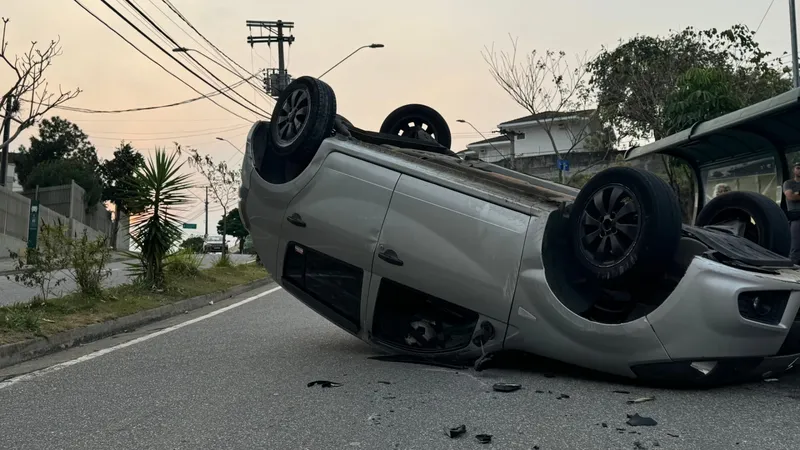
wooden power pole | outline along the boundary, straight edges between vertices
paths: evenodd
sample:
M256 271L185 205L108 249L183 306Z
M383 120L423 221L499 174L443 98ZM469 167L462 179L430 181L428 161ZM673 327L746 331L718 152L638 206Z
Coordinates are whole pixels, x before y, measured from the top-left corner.
M286 43L291 46L295 39L293 35L284 33L287 31L291 32L294 26L294 22L285 22L281 20L273 21L257 21L249 20L245 22L250 32L247 41L251 46L257 43L266 43L269 47L273 43L278 44L278 66L277 70L273 68L268 69L265 81L265 86L268 94L273 97L277 98L282 90L286 88L291 81L286 69L285 61L284 48L283 44ZM254 27L262 30L259 36L253 36L252 32ZM262 31L267 30L266 36Z

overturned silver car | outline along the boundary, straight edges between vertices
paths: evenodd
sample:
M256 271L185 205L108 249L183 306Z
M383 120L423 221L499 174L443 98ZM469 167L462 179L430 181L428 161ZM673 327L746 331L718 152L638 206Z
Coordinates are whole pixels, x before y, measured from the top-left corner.
M744 164L771 156L776 180L789 177L785 139L772 125L759 128L752 121L800 115L797 91L719 119L630 152L628 159L655 152L686 158L698 176L695 222L682 225L679 204L670 186L654 174L629 167L610 168L597 174L580 190L518 173L489 163L462 160L449 149L450 133L446 121L435 111L423 105L405 105L389 115L378 132L363 131L336 113L335 93L325 82L306 76L292 82L279 98L270 122L255 122L249 135L242 176L240 212L260 259L279 284L303 303L353 335L384 350L438 360L474 360L483 354L504 350L520 350L599 371L633 378L698 381L724 380L742 376L770 376L786 370L800 357L800 270L787 258L789 235L787 217L776 200L755 192L736 191L708 200L703 188L723 164ZM746 150L729 150L737 138Z

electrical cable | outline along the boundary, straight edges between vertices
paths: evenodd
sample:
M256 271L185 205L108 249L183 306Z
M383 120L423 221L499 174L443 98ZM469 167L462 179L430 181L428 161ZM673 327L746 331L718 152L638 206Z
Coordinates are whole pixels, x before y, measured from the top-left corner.
M148 138L134 139L130 141L149 141L168 140L185 138L203 136L211 135L220 133L220 131L211 131L213 132L208 132L193 134L175 136L171 136L152 138ZM92 135L87 136L92 139L109 140L123 140L123 138L115 137L107 137ZM228 129L223 132L234 131L247 127L249 127L252 125L247 124Z
M105 0L101 0L104 4L110 8L150 41L154 45L158 47L163 52L181 65L188 71L209 85L216 88L215 86L180 62L172 53L164 49L123 16ZM143 12L133 0L124 0L136 10L138 14L151 24L154 27L178 49L183 47L161 28L144 12ZM218 82L224 86L228 85L199 62L188 52L182 52L189 58L201 67ZM272 114L262 109L234 90L233 93L254 107L267 118ZM230 97L226 96L228 98L257 115L259 115L259 112L254 111Z
M242 71L247 72L247 70L226 54L215 45L207 38L184 16L180 12L169 0L162 0L163 3L185 23L199 36L206 42L220 55L227 59L241 69Z
M134 44L107 23L100 18L85 6L78 0L72 0L88 13L127 43L140 53L173 77L180 81L194 91L229 113L247 122L252 122L252 120L244 117L232 111L205 95L190 84L175 74L141 50ZM224 95L218 88L218 92ZM106 3L106 5L111 6Z
M150 4L179 29L188 37L205 51L209 51L208 47L200 42L181 26L156 4L154 0L147 0ZM224 58L219 59L224 63L230 68L235 71L235 67L228 61Z
M113 110L97 110L88 108L67 106L61 105L55 106L55 108L68 111L91 114L113 114L154 110L179 106L187 104L218 95L220 95L220 92L212 92L201 96L177 102L161 105ZM240 81L222 90L231 90L245 83L244 81ZM29 102L27 99L19 99L23 102ZM212 121L217 119L208 119Z
M775 0L771 0L771 1L764 14L756 29L753 35L757 34L764 22L773 5Z

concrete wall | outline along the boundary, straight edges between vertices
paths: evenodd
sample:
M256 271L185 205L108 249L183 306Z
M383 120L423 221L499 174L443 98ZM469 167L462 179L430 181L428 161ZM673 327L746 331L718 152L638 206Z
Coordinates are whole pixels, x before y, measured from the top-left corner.
M30 199L18 193L12 192L0 186L0 233L0 257L9 257L9 250L18 253L27 248L28 232L28 222L30 215ZM71 221L66 217L45 206L40 205L39 214L40 218L38 226L40 232L42 223L55 224L59 221L63 224L69 226ZM5 228L1 225L5 224Z
M575 152L566 157L570 165L570 170L564 173L563 180L567 180L578 172L586 176L590 176L613 165L620 165L621 161L616 161L610 156L604 161L605 153L591 152ZM522 157L515 160L515 170L527 174L551 180L558 180L557 158L555 154L550 155ZM624 163L627 165L644 169L653 172L664 172L663 162L657 157L645 157ZM507 159L496 164L506 167L510 166ZM620 151L616 156L622 156Z
M24 241L27 239L27 234L30 203L29 199L4 188L0 187L0 234Z
M104 235L110 237L112 233L111 213L105 209L104 204L98 204L87 212L85 205L85 191L73 181L70 185L42 188L37 191L40 204L40 229L42 223L55 224L59 221L67 227L71 236L81 236L85 229L91 239ZM30 204L37 194L34 190L22 193L15 193L0 186L0 257L7 257L9 248L16 253L27 246ZM124 214L121 218L120 229L117 240L117 248L127 250L130 245L128 218Z

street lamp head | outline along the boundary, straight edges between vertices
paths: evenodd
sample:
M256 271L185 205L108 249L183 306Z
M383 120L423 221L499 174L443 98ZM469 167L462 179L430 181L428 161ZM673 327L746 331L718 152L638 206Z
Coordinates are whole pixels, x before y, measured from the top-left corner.
M224 141L225 139L221 137L216 137L217 140Z
M462 123L468 123L463 119L457 119L457 122Z
M171 50L174 52L183 52L185 53L189 51L189 49L185 47L178 47Z
M376 43L372 43L374 44L369 45L369 48L383 48L384 46L384 44Z

